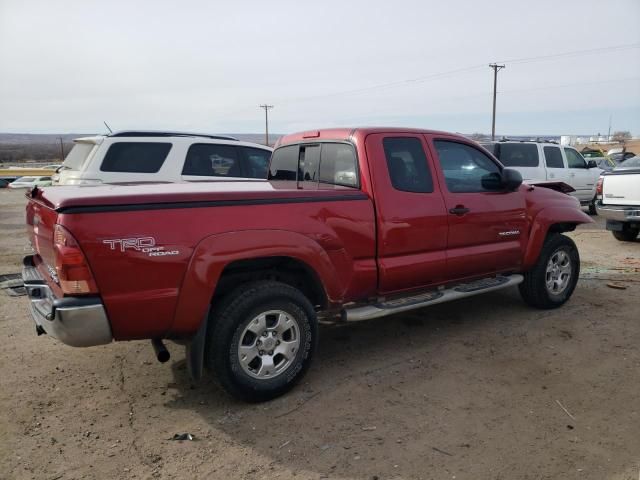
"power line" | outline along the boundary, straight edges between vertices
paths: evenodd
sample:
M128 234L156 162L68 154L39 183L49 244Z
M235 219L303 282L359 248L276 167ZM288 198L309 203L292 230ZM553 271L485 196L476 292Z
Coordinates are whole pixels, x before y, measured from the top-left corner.
M592 49L579 50L561 53L540 56L526 57L502 61L502 63L517 64L530 63L541 60L546 60L558 58L581 56L603 53L607 52L629 50L629 49L640 48L640 43L635 43L633 44L628 44L613 46L596 48Z
M280 103L284 105L297 102L314 100L361 93L402 86L445 78L459 74L484 69L486 64L485 63L452 70L445 71L408 79L396 81L365 87L341 91L318 95L294 98L289 100L284 100ZM640 43L635 43L590 49L578 50L553 54L518 58L499 62L503 64L521 64L530 63L552 59L570 57L590 55L614 51L626 50L640 48Z

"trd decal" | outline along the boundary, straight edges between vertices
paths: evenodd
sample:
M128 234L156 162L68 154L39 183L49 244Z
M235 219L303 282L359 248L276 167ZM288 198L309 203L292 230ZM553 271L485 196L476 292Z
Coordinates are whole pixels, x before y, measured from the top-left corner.
M113 251L117 250L121 252L125 252L128 250L135 250L146 254L151 257L160 256L179 255L179 250L166 250L164 246L157 246L156 241L154 237L139 237L137 238L110 239L102 240L103 244L109 245L109 249Z

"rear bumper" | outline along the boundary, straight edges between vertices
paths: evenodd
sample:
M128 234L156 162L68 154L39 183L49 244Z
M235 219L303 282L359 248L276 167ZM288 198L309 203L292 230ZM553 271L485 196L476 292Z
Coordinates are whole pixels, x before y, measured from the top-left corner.
M598 214L609 220L613 220L621 222L640 222L640 207L636 206L625 206L603 205L600 201L596 203L596 207Z
M46 333L51 336L70 346L83 347L105 344L112 342L112 333L105 309L99 297L72 297L56 298L49 287L35 267L32 256L26 256L23 261L24 266L22 276L27 293L29 297L31 314L35 323L38 333Z

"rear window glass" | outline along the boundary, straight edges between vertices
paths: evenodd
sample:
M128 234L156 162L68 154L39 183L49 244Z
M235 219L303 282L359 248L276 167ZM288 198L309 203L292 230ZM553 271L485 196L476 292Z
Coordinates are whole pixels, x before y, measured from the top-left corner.
M355 154L354 149L351 145L338 143L323 143L321 146L321 154L319 178L320 182L325 183L354 187L358 187L357 164L357 160Z
M319 176L320 154L321 146L317 144L315 145L310 145L300 146L299 155L299 179L302 181L306 181L317 182L319 179L318 174Z
M237 147L229 145L203 144L193 144L188 151L182 173L184 175L226 177L244 177Z
M559 147L547 146L543 147L546 163L547 168L564 168L564 164L561 152Z
M427 166L427 160L420 139L412 137L399 137L389 138L383 139L383 144L389 173L393 187L397 190L409 192L422 193L426 193L433 192L433 184L431 176Z
M119 142L111 145L108 150L102 163L100 170L107 172L153 173L158 172L162 166L171 148L171 143L131 142Z
M493 153L505 167L537 167L539 164L539 159L538 148L536 144L516 143L498 143L494 145Z
M75 143L74 147L70 151L67 155L62 165L68 169L75 170L80 170L91 152L95 146L94 144L90 143Z
M257 148L243 147L247 161L246 164L246 176L250 178L260 178L264 179L267 178L270 156L271 158L271 151Z
M297 145L292 145L279 148L274 151L272 155L269 171L269 179L274 180L297 180L298 158L298 151L299 149Z

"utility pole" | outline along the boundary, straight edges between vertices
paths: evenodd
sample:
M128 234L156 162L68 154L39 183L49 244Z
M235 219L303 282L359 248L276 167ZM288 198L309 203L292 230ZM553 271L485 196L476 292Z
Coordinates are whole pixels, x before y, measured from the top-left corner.
M264 109L265 111L265 143L268 147L269 145L269 140L268 119L268 110L273 108L275 106L266 104L261 104L263 105L259 105L259 107Z
M505 65L499 65L494 63L489 65L494 71L494 75L493 98L493 103L492 126L492 132L491 139L495 141L495 128L496 106L497 82L497 74L499 70L505 68Z
M609 125L607 138L607 142L611 141L611 130L612 116L610 113L609 121Z
M65 158L64 153L64 149L63 140L60 136L59 138L60 147L61 157L61 161L64 161Z

